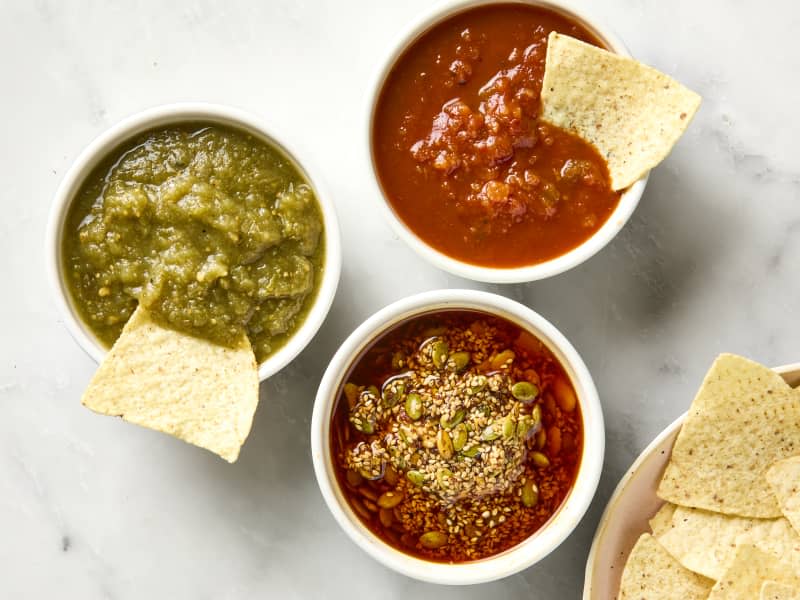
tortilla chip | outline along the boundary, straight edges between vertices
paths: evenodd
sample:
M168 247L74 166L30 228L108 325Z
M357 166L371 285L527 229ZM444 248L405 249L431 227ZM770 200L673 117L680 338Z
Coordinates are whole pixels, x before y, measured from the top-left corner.
M800 600L800 588L774 581L765 581L762 585L760 595L760 600Z
M653 536L658 537L667 531L671 526L673 515L677 507L673 504L669 503L664 503L658 511L649 521L649 523Z
M800 580L792 571L790 567L771 554L765 553L754 546L745 544L738 547L733 560L723 577L715 584L708 597L709 600L741 600L759 598L764 581L773 581L793 586L800 584Z
M608 165L613 189L620 190L633 184L664 159L688 126L701 102L700 96L662 73L630 58L617 55L568 36L552 32L549 37L541 96L543 120L574 133L593 144L605 158Z
M689 411L674 445L670 459L658 489L658 497L676 504L746 517L771 518L783 515L765 475L768 468L777 461L800 453L800 395L771 369L735 355L723 354L716 360L707 374Z
M673 600L679 598L683 600L706 599L714 582L695 574L681 566L650 534L642 534L630 554L623 572L620 585L619 600Z
M753 519L732 517L717 513L682 507L678 507L674 512L670 527L658 536L658 540L666 550L686 568L712 579L719 579L724 573L733 554L736 538L753 527L757 521Z
M800 572L800 537L785 518L770 520L757 520L752 528L738 535L735 541L735 545L753 545L762 551L773 555L790 565L794 571Z
M189 443L208 449L230 462L234 462L250 430L258 399L259 381L254 353L245 333L234 348L228 348L166 328L153 321L148 311L140 306L130 318L118 339L95 374L82 398L83 405L98 413L121 417L129 422L170 434Z
M790 522L796 531L800 534L800 456L796 456L776 462L766 473L766 479L771 486L776 496L783 514Z

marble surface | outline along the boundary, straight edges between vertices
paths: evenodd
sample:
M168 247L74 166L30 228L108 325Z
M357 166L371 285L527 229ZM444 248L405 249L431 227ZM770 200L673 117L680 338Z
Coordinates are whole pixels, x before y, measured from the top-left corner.
M800 6L787 0L765 4L751 0L613 0L583 3L613 26L637 57L671 74L705 96L700 113L673 153L652 175L641 204L627 227L605 250L579 268L550 280L519 286L483 286L451 277L425 264L389 232L368 192L356 156L365 80L390 38L428 2L346 2L297 0L164 2L147 0L114 3L1 0L0 5L0 72L3 83L0 164L3 214L0 229L0 597L108 599L383 598L579 598L587 550L603 507L622 472L651 438L687 407L704 371L719 351L734 351L772 365L800 361L799 279L793 262L800 254L800 163L797 140ZM320 334L295 362L265 384L252 433L236 465L162 435L93 414L79 406L79 396L96 366L70 338L51 300L42 253L45 221L57 183L82 147L116 120L149 106L182 99L229 103L282 122L315 154L338 204L344 242L344 268L338 297ZM374 310L407 294L442 287L483 287L522 301L552 321L572 340L594 374L607 417L607 452L604 473L594 504L573 536L542 563L504 581L470 588L444 588L418 583L386 570L366 556L340 532L316 490L309 453L309 422L316 385L330 357L347 334Z

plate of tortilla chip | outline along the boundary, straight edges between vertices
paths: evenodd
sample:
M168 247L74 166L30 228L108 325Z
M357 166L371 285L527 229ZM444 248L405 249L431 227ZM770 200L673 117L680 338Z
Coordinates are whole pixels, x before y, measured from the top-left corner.
M800 599L800 374L800 363L772 369L740 356L724 353L713 362L687 412L670 425L643 451L619 483L600 521L587 562L583 600L740 599Z

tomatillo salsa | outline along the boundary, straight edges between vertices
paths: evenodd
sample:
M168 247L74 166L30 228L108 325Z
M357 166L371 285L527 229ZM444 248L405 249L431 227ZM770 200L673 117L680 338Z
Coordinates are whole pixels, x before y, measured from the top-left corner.
M139 302L166 326L224 345L231 345L245 330L259 363L283 345L302 322L316 295L324 256L324 234L321 212L313 191L299 170L280 150L244 131L216 124L194 123L151 130L112 152L86 179L73 201L66 220L63 242L65 279L82 318L101 341L111 346Z
M585 241L604 224L618 203L620 194L611 189L607 165L595 147L577 136L539 121L541 88L549 33L554 30L602 47L601 42L582 26L551 10L523 4L494 4L461 12L428 30L399 57L386 79L376 105L372 128L372 150L376 173L391 207L405 224L427 244L458 260L487 267L517 267L539 263L562 255Z

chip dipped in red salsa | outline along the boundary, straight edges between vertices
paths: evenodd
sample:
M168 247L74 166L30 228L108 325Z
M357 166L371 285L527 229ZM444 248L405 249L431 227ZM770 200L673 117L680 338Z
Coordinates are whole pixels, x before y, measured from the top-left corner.
M607 165L595 147L577 136L540 121L540 94L549 33L554 30L602 47L601 42L580 25L548 9L521 4L496 4L464 11L440 23L422 35L397 60L386 79L375 108L372 137L374 163L379 180L393 210L410 229L426 243L454 259L482 266L511 268L535 264L560 256L582 243L603 225L617 205L621 193L612 191Z

